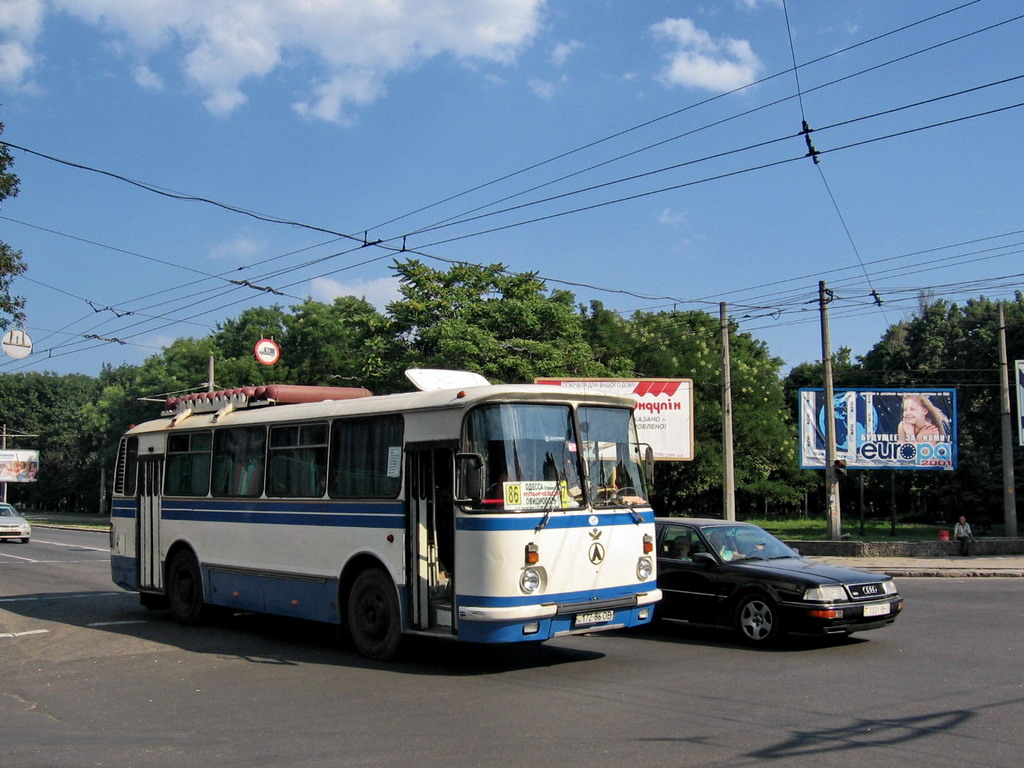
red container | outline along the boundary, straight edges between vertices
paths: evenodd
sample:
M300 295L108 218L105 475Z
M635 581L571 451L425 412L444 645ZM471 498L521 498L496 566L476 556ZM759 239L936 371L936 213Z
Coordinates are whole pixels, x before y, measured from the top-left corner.
M947 530L939 530L939 541L950 541L950 532Z

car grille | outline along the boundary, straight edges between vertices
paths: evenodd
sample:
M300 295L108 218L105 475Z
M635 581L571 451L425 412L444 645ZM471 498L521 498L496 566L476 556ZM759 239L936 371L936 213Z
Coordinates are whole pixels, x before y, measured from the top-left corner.
M851 595L855 599L869 599L881 597L885 595L885 590L882 582L872 582L862 584L848 585L848 589Z

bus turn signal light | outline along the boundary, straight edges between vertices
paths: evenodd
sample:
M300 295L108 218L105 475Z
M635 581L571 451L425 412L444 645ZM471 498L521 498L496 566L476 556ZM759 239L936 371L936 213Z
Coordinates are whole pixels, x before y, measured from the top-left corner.
M534 543L528 543L525 548L525 563L528 565L536 565L539 561L539 553L537 545Z

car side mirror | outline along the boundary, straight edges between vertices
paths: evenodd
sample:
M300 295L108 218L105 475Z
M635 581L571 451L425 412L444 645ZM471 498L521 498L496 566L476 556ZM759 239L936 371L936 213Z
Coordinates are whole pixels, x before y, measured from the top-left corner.
M712 554L707 552L699 552L692 555L692 560L696 563L700 563L706 565L716 565L717 562Z

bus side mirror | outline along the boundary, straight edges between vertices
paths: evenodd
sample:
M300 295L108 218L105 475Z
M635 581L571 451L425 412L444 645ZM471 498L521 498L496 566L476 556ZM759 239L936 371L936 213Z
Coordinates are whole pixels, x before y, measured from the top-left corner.
M483 498L484 466L483 457L477 453L458 453L455 457L456 474L457 478L456 489L456 501L479 504Z
M654 453L652 448L648 443L643 446L643 467L646 481L649 485L653 485L654 471Z

